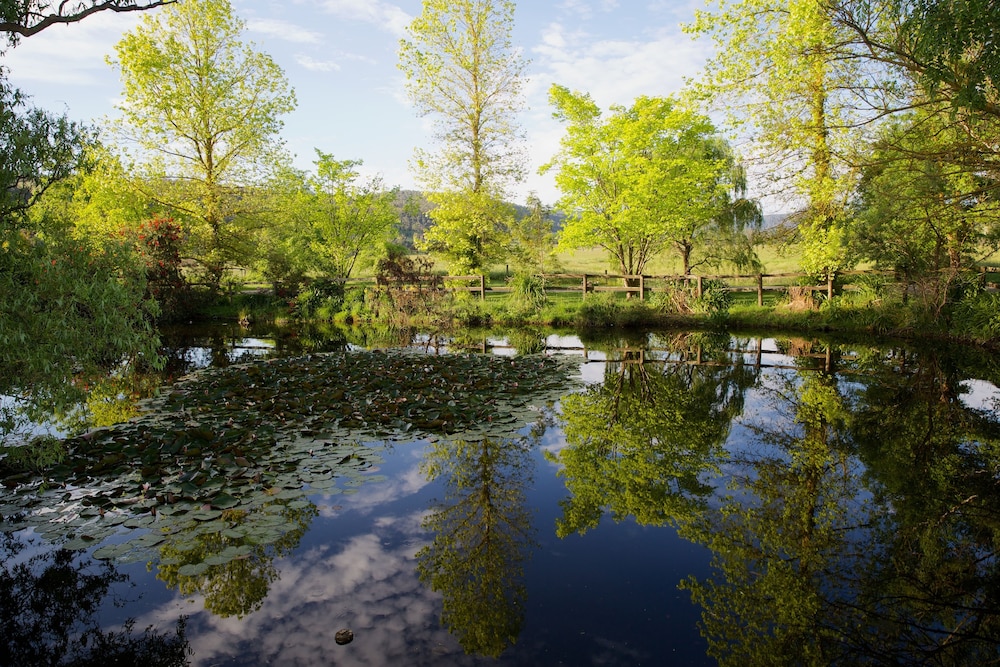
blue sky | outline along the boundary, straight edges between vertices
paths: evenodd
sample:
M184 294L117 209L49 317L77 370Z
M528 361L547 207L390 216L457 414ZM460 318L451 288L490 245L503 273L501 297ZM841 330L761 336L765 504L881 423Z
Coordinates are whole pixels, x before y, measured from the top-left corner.
M405 98L402 73L397 69L397 46L409 21L421 11L421 0L232 0L237 14L248 23L245 38L270 55L283 69L298 98L298 110L285 117L284 138L299 167L311 168L315 147L342 159L362 159L365 171L382 174L387 184L411 189L415 182L408 165L415 147L433 148L425 119L418 117ZM513 197L520 202L533 190L549 205L559 196L550 176L537 176L537 168L553 155L562 132L547 103L547 90L553 82L590 93L603 109L612 104L629 104L638 95L662 96L679 91L685 78L697 76L710 50L707 41L695 42L679 28L704 4L699 0L521 0L515 15L514 41L529 61L525 91L527 107L521 118L530 160L528 180L517 187ZM140 14L117 15L107 11L70 26L56 26L25 40L3 58L13 82L32 97L36 105L88 122L114 116L121 89L117 76L104 60L123 33L137 24Z

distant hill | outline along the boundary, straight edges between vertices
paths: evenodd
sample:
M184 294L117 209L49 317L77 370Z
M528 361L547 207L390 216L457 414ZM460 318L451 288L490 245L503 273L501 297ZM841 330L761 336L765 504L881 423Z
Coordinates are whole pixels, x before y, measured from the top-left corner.
M765 214L763 217L762 229L767 230L782 226L791 215L786 213L782 213L778 214Z
M428 213L434 207L425 197L421 191L413 190L399 190L394 204L400 215L399 231L395 242L412 250L415 249L415 242L430 225L432 221ZM561 212L551 211L548 216L552 220L553 232L561 229L565 217ZM530 209L526 206L518 204L512 204L518 218L530 214Z

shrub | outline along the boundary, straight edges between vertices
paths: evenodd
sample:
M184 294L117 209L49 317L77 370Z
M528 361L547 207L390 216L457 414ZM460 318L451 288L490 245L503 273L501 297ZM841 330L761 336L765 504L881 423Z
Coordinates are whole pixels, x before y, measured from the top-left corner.
M513 309L521 311L536 311L544 307L547 302L547 297L545 289L545 282L542 277L526 273L517 273L508 280L508 285L511 289L508 298L508 302Z
M160 306L159 320L170 321L185 317L189 306L189 290L181 272L181 259L180 250L183 239L182 228L170 217L156 216L142 224L138 232L139 251L145 263L147 282L147 296L155 300Z
M307 288L301 291L294 301L295 313L301 318L311 320L332 320L335 314L339 312L344 302L345 291L344 282L326 279L318 279L311 282Z

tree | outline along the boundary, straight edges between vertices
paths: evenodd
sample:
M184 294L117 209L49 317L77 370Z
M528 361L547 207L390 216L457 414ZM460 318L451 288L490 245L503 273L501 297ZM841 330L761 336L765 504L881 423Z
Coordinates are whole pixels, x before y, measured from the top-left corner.
M56 185L84 169L88 131L81 125L30 106L26 97L6 80L6 69L0 66L0 362L5 370L0 381L0 394L22 397L19 402L0 405L0 440L11 434L32 410L55 410L80 399L83 393L71 379L100 373L131 359L156 363L156 339L148 320L154 306L143 299L145 280L135 252L118 242L99 244L73 237L71 226L54 211L33 211L34 206ZM50 9L50 2L0 0L0 25L9 46L17 46L19 35L31 35L47 26L44 13ZM61 3L55 11L68 12L74 3Z
M716 52L697 91L703 98L721 100L734 127L748 132L756 158L785 195L791 194L806 208L798 217L798 228L804 242L803 268L824 274L845 265L842 243L843 210L850 192L852 171L845 157L858 119L851 112L860 102L852 96L852 84L863 98L865 77L857 71L859 61L834 48L847 39L842 28L831 20L829 4L812 0L717 0L715 11L698 11L695 22L685 28L694 34L712 36Z
M27 223L26 212L52 185L74 173L83 161L83 148L86 132L83 127L64 116L54 116L43 110L30 107L25 96L6 81L4 69L0 66L0 225L8 231Z
M417 174L435 207L431 214L434 224L425 237L425 247L448 258L457 270L480 270L503 255L506 246L496 240L514 214L503 202L508 184L521 178L523 170L515 116L522 106L521 89L525 62L510 42L515 4L509 0L424 0L422 13L409 25L408 38L401 41L399 67L406 73L408 95L420 113L436 117L436 137L442 145L437 156L417 151Z
M32 36L53 25L76 22L101 11L124 12L143 11L175 2L177 0L82 0L53 3L49 0L0 0L0 32L7 32L9 45L16 45L20 37Z
M312 268L337 281L348 281L359 259L374 260L394 234L399 218L394 206L396 190L387 190L381 177L375 176L362 181L356 169L363 163L359 160L338 161L330 154L317 150L316 173L310 182L317 199L316 217L311 220L309 246L313 259Z
M606 249L624 275L640 275L651 258L672 246L681 256L685 275L690 272L692 250L723 217L730 205L735 163L731 151L715 134L715 128L707 117L687 109L671 98L639 97L630 108L614 107L605 119L591 97L554 84L549 93L555 117L568 124L559 152L541 171L556 169L556 183L563 195L557 205L568 217L560 236L560 246L568 248L596 245Z
M554 254L558 238L554 225L551 209L543 204L535 193L531 193L527 200L528 212L514 221L510 229L512 245L511 252L515 265L521 269L536 273L543 273L559 266Z
M254 198L243 198L241 188L247 186L262 167L273 160L282 115L294 109L295 98L281 70L268 55L239 40L245 24L233 13L229 0L192 0L172 6L157 16L149 16L115 46L116 59L109 61L120 71L124 86L121 110L125 121L139 145L148 153L147 167L157 175L155 198L192 222L192 241L202 246L197 252L210 284L217 287L226 267L247 259L246 205Z
M955 159L968 147L963 133L936 110L922 109L897 119L883 128L879 141L872 146L872 161L862 172L856 203L856 215L847 229L850 247L860 259L873 261L878 268L894 270L907 284L922 283L924 287L918 293L932 312L938 313L952 300L954 284L962 279L962 274L1000 246L1000 204L992 192L989 174L972 171Z

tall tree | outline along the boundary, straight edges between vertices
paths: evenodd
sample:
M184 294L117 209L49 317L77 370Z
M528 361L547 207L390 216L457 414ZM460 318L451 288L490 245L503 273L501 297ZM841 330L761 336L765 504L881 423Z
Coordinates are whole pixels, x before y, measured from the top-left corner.
M424 0L422 13L409 26L408 37L400 42L400 67L406 75L408 95L420 114L436 117L436 137L442 146L436 156L418 150L416 160L418 177L436 208L430 213L434 223L425 236L425 247L448 258L456 270L479 270L505 253L506 247L498 237L514 215L511 208L503 203L509 185L523 176L523 162L515 116L523 105L521 91L525 62L511 43L515 3L510 0Z
M851 169L843 157L853 135L849 128L857 119L850 116L855 100L845 103L845 96L852 96L851 85L865 78L856 73L856 59L839 57L835 48L843 34L831 18L829 4L812 0L715 0L713 11L698 11L694 23L685 28L694 34L711 36L717 46L699 88L703 97L718 100L728 110L730 123L750 136L756 157L778 183L777 190L791 195L806 208L797 221L804 241L804 268L817 273L826 273L843 265L842 236L843 210L849 192Z
M109 62L119 70L124 86L122 116L137 143L146 151L147 165L160 176L159 199L195 223L193 238L203 244L198 256L212 285L217 287L227 266L246 259L246 235L239 225L244 220L239 187L248 185L277 148L282 115L295 109L295 97L280 68L269 56L240 40L244 27L227 0L190 0L172 6L158 15L144 17L142 24L116 44L116 58Z
M715 225L725 220L723 213L730 208L736 165L727 145L715 135L715 128L707 117L687 109L671 98L638 97L630 108L614 107L606 118L590 96L554 84L549 93L556 117L568 125L559 152L541 171L556 169L556 183L563 195L557 205L568 217L561 234L560 245L569 248L599 245L607 251L622 273L629 275L641 274L648 261L671 246L680 254L685 274L690 271L692 250ZM727 221L735 223L744 219L731 216Z

